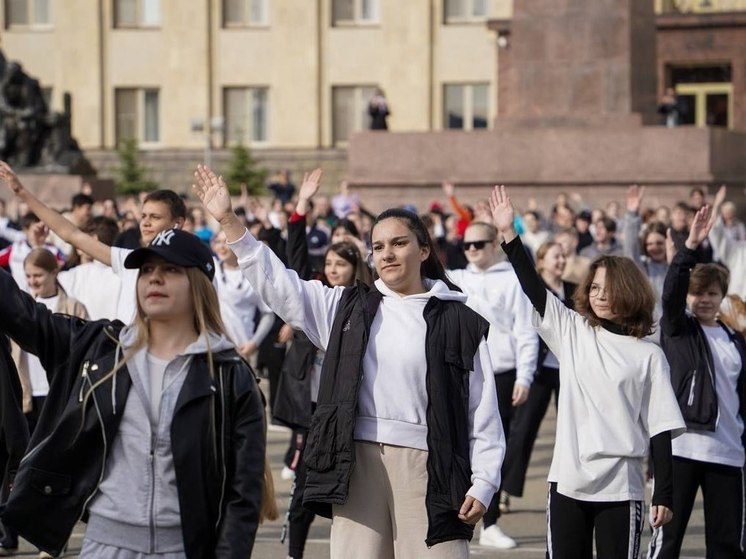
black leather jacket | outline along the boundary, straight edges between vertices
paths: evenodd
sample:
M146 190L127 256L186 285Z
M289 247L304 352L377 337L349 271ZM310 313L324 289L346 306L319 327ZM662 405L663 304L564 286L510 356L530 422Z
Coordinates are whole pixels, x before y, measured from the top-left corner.
M2 512L3 522L40 549L57 556L63 549L77 521L86 517L86 508L104 476L106 460L117 432L132 382L125 366L116 373L116 383L104 378L115 366L122 323L104 320L92 322L52 313L19 290L9 273L0 270L0 330L15 340L23 349L38 356L48 375L50 388L43 412L19 469L11 495ZM194 356L176 405L171 426L172 449L186 556L194 558L243 558L250 557L258 524L263 480L265 445L263 405L257 383L249 367L231 349L213 355L215 375L210 379L206 355ZM94 387L83 412L84 395Z

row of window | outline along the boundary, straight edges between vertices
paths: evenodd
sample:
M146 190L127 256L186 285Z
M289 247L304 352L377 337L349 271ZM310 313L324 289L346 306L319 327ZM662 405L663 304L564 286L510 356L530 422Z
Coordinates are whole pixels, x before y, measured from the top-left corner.
M226 146L241 143L246 145L269 142L268 116L269 112L269 89L265 87L231 87L223 89L224 123L224 142ZM135 138L146 145L160 142L160 98L158 89L142 88L122 88L115 91L116 140ZM444 88L443 117L443 128L470 130L487 128L489 105L489 84L446 84ZM368 127L368 103L376 88L372 86L341 86L332 88L332 132L334 145L345 144L353 133Z
M114 27L119 28L146 27L159 27L162 22L162 0L113 0ZM222 0L223 27L265 26L269 24L269 0ZM52 22L52 0L5 0L5 16L6 26L50 26ZM331 0L332 26L376 24L380 19L380 0ZM470 21L483 21L488 17L487 0L444 0L444 19L446 23L456 23ZM64 0L56 0L60 3Z

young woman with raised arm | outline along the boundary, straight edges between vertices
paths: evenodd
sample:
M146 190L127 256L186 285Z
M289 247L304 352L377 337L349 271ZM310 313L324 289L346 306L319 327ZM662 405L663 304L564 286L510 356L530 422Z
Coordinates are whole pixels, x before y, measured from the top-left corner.
M514 210L504 186L494 187L490 201L494 223L503 238L502 246L515 270L522 287L534 306L534 320L540 336L558 359L561 388L559 398L556 439L549 480L547 547L549 558L590 559L593 555L593 539L598 557L614 559L638 556L644 520L643 505L645 488L643 462L651 445L657 481L650 511L653 526L658 527L670 521L672 514L671 463L671 437L683 431L684 425L669 379L669 368L663 351L653 343L642 339L652 331L655 298L651 286L637 265L627 258L606 255L594 259L588 275L575 292L575 310L568 309L545 285L531 264L513 227Z
M487 322L464 304L465 296L451 287L435 255L428 233L418 216L402 209L387 210L378 216L372 228L373 259L379 278L372 286L328 287L317 281L304 281L280 262L263 244L254 239L233 213L227 185L209 169L201 165L195 174L195 192L222 227L245 275L271 308L289 324L304 331L314 345L326 351L320 379L317 407L312 419L306 449L307 478L303 504L315 512L332 517L331 558L349 558L352 549L358 557L435 558L466 558L475 523L481 518L499 484L504 442L499 422L492 369L486 344Z

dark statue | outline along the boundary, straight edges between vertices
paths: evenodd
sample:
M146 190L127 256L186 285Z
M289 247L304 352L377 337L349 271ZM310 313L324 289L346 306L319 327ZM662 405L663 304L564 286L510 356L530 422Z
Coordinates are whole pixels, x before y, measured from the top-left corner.
M71 132L71 98L68 92L64 96L64 113L52 112L48 108L38 81L24 73L21 65L15 62L8 62L0 51L0 159L5 161L15 168L38 172L93 175L95 171L83 154Z

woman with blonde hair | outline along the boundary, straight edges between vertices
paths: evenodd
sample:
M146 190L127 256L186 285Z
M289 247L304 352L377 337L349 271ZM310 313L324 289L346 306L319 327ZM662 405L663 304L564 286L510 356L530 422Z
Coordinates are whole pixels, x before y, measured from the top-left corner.
M148 246L133 251L124 262L125 268L138 269L136 320L129 326L107 320L91 321L53 313L19 290L8 273L0 272L3 312L0 316L0 330L38 358L49 378L50 392L2 515L3 522L33 544L54 556L59 555L79 518L86 517L87 525L80 556L102 558L159 558L250 557L260 516L265 473L265 425L262 399L253 374L225 336L213 285L214 265L209 249L194 236L174 228L160 232Z

